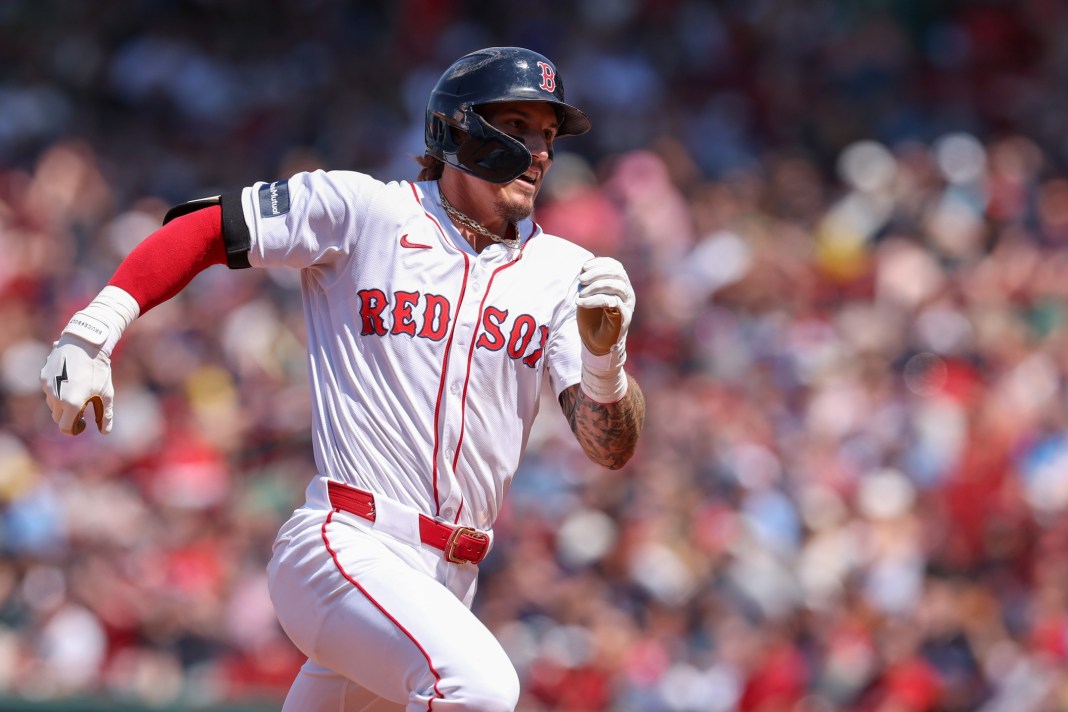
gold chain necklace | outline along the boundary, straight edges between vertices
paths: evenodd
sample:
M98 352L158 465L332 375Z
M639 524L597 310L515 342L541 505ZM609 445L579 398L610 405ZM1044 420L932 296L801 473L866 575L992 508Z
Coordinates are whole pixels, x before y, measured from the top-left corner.
M476 221L452 206L443 193L440 193L441 201L444 208L449 216L455 221L469 228L479 234L495 242L501 243L513 249L520 247L519 229L517 224L511 222L510 226L514 232L515 238L503 238L491 232L481 224Z

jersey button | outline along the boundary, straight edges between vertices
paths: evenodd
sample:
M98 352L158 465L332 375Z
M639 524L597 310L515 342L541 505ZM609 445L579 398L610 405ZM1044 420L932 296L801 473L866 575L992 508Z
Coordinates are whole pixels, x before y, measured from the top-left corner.
M455 395L459 394L460 390L461 390L460 385L459 383L454 383L451 387L451 392Z

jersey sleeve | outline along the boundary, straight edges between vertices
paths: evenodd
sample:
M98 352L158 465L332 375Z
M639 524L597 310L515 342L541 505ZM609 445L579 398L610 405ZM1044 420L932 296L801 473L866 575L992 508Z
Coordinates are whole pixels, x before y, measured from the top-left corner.
M383 184L367 175L349 171L320 171L297 173L287 180L256 183L240 192L222 196L222 206L227 262L231 268L254 267L284 267L301 268L330 263L351 253L359 239L368 207L383 188Z
M575 300L579 286L578 278L579 272L576 268L574 277L557 309L550 332L550 337L547 346L547 366L554 394L558 399L563 390L581 381L581 343L577 322L577 309Z

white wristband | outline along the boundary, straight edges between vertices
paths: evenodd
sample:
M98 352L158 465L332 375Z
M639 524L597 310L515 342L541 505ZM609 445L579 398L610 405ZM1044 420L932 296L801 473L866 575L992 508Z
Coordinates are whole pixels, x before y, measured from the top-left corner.
M108 357L124 331L139 315L140 307L132 296L120 288L108 285L104 288L93 301L71 318L62 333L82 339L91 345L99 348Z
M580 388L589 397L600 404L609 404L617 402L626 395L628 388L628 379L623 367L626 360L625 344L619 343L609 353L602 355L592 354L583 344L581 352L581 375Z

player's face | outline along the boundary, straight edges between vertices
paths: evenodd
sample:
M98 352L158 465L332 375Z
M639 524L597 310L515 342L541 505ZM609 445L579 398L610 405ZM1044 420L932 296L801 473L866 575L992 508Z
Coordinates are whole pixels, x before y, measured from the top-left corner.
M552 163L553 143L558 132L559 124L555 110L550 104L542 102L505 102L486 106L480 113L487 122L499 130L521 142L531 152L532 162L526 172L511 182L503 185L485 184L498 192L495 201L497 214L511 223L531 216L534 206L534 200Z

